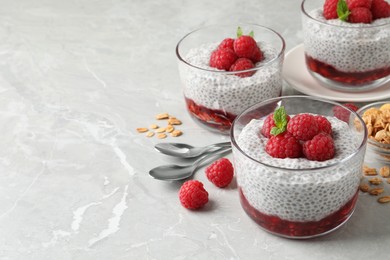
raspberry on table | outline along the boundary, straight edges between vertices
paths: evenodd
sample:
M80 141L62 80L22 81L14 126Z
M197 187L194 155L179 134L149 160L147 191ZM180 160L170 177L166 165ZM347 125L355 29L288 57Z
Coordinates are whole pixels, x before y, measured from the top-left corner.
M331 136L325 133L321 132L310 140L305 142L303 145L303 153L307 159L312 160L319 161L323 161L328 160L333 158L335 154L335 150L334 141Z
M251 36L245 35L241 35L241 36L234 40L234 50L236 54L239 58L246 58L251 59L254 55L256 51L256 48L258 48L256 41Z
M276 126L274 119L274 113L270 113L272 114L268 115L264 121L263 125L261 129L261 134L266 137L269 138L271 137L271 133L272 128ZM290 119L290 117L288 114L287 117L287 123Z
M288 122L287 127L287 131L297 138L299 140L304 141L312 139L319 131L319 129L317 121L313 115L309 114L299 114L295 116Z
M204 189L203 185L204 184L199 181L195 180L189 180L184 183L181 187L179 191L179 198L181 203L185 208L190 209L198 209L204 206L208 201L208 192Z
M343 108L344 107L338 106L334 106L333 109L333 113L335 117L343 121L348 123L350 114L351 113ZM344 103L343 105L348 108L352 110L353 111L357 111L358 109L358 108L355 104L351 103Z
M372 0L347 0L347 5L350 10L357 7L364 7L370 9L372 4Z
M227 48L232 50L233 52L234 50L234 46L233 48L234 40L233 38L226 38L218 45L218 49L222 49Z
M314 116L317 122L319 128L319 132L323 132L328 134L331 135L332 135L332 127L330 122L325 117L318 115L316 116Z
M384 0L372 0L371 10L373 18L373 19L377 19L390 17L390 4Z
M237 59L237 55L231 49L225 48L223 49L218 49L212 52L209 63L211 68L212 67L217 68L217 69L224 70L228 71L233 64Z
M302 153L302 147L300 143L294 136L287 132L274 136L271 136L267 142L265 149L267 153L271 156L275 158L282 158L280 159L289 158L297 158L301 157Z
M326 0L323 7L323 15L327 20L332 19L336 19L338 18L337 9L338 0Z
M225 158L222 158L214 162L205 169L206 177L207 175L208 180L218 187L222 188L228 186L232 180L233 178L234 173L234 169L232 164L229 159Z
M370 9L363 7L358 7L351 9L348 18L348 22L353 23L371 23L373 18L372 19L372 14L370 10Z
M232 65L229 70L230 71L238 71L250 69L255 67L255 66L251 60L246 58L238 58ZM236 75L243 78L244 77L248 77L252 76L255 72L256 71L251 71L247 72L237 73Z

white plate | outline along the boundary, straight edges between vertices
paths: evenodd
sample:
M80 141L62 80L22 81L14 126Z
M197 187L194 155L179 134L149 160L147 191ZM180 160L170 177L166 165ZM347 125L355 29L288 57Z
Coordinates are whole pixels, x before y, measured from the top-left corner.
M292 49L286 54L283 69L283 77L292 87L298 91L308 95L324 98L336 101L365 102L369 102L384 99L390 97L390 82L383 86L374 90L356 93L354 92L343 92L329 89L321 85L316 79L311 76L306 67L304 56L303 44L300 44Z

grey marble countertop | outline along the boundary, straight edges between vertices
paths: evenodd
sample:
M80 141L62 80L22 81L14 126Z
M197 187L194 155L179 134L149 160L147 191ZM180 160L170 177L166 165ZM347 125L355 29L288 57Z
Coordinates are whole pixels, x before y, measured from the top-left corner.
M313 240L297 241L280 238L262 231L242 210L235 185L220 190L208 184L211 201L202 211L194 212L184 209L180 204L177 196L180 183L161 182L151 178L147 173L151 167L175 161L156 152L152 146L161 140L136 133L135 129L155 123L154 116L162 112L171 113L184 122L180 127L184 134L178 138L168 138L163 141L177 141L200 145L229 140L226 136L220 136L209 132L196 125L187 114L180 86L174 49L177 42L184 34L203 25L228 21L233 23L248 22L271 26L285 38L288 50L302 42L300 19L300 1L253 1L225 1L89 0L33 0L2 0L0 12L0 126L0 259L279 259L386 259L389 255L386 249L390 242L389 205L380 205L367 195L360 196L355 213L346 225L332 234ZM285 86L284 94L296 93L291 87ZM201 170L194 178L205 181Z

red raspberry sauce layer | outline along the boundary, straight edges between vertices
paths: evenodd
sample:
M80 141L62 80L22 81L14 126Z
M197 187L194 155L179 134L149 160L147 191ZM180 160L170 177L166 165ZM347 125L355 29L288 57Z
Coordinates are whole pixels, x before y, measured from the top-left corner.
M380 79L390 75L390 67L387 67L379 69L363 72L343 72L338 70L331 65L325 63L315 59L305 54L305 58L307 66L310 70L319 74L328 79L335 81L354 85L358 85L366 83Z
M307 237L311 237L322 234L335 228L347 220L353 211L358 197L358 190L355 194L350 201L349 201L337 211L318 221L298 222L284 220L276 216L270 216L259 211L250 205L243 193L241 187L239 190L240 199L242 206L247 214L257 223L262 227L270 232L293 238Z
M212 109L196 104L192 99L185 98L187 108L191 115L195 117L201 123L209 127L217 129L221 131L228 131L231 127L233 120L238 116L226 112L222 110Z

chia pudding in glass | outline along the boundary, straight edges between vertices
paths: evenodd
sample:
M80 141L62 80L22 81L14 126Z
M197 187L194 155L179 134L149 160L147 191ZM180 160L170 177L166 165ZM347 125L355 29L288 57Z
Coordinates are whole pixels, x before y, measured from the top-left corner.
M372 15L370 22L360 22L354 23L336 18L331 19L324 14L324 0L304 0L301 4L304 45L304 53L307 67L312 76L320 82L326 87L338 90L351 92L366 91L383 86L390 81L390 17L380 18L376 18Z
M237 25L218 25L201 28L189 33L180 40L176 48L180 76L187 109L192 118L202 126L214 132L228 134L234 119L245 109L252 105L267 99L280 96L282 89L282 66L284 57L285 43L282 37L276 32L266 27L250 24L240 25L241 30L246 34L251 33L257 47L261 50L262 56L261 60L253 63L253 67L247 69L232 71L220 69L210 66L210 56L216 51L223 40L227 38L237 39L236 33Z
M338 228L349 219L354 210L357 199L367 140L367 132L364 122L354 111L337 103L320 99L304 96L292 96L271 99L252 106L235 119L231 132L234 164L241 204L247 214L266 231L280 236L299 239L310 238L326 234ZM273 158L266 150L268 139L261 132L265 119L279 107L283 106L293 120L294 116L303 113L325 117L331 124L335 155L330 159L321 161L308 159L304 157L294 158ZM348 115L348 122L340 120L334 115L334 106Z

